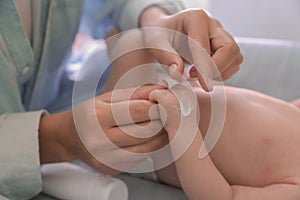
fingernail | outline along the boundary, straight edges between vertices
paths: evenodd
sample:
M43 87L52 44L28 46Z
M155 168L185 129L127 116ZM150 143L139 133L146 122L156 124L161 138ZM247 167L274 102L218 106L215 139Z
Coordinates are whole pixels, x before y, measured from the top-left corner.
M154 91L150 92L149 96L149 100L152 101L156 101L156 98L157 96L160 92L160 90L156 89L157 90L152 90Z
M178 67L176 64L172 64L170 67L170 70L172 70L176 71Z
M177 71L178 67L176 64L172 64L169 68L169 75L174 79L178 79L179 77L179 72Z
M158 105L156 104L157 105L152 105L149 110L149 116L151 120L156 120L160 119Z
M168 87L168 84L166 80L163 80L159 82L158 85L161 85L165 87Z
M210 92L214 91L213 90L214 84L212 79L210 78L206 78L206 80L207 86Z

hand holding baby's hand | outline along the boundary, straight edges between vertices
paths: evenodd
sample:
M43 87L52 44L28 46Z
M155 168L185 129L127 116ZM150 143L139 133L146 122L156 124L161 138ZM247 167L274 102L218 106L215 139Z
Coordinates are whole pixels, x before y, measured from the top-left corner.
M189 87L179 84L167 90L155 90L149 94L149 99L152 101L158 102L159 106L160 116L163 123L164 127L171 137L182 131L187 132L190 128L194 128L198 127L199 115L198 103L197 98L193 90Z

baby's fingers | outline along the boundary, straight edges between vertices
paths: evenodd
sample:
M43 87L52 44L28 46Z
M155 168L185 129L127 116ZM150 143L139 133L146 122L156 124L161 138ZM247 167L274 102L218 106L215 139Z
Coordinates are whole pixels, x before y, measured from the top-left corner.
M161 104L166 104L168 101L169 100L175 96L168 90L155 90L151 92L149 96L149 100L152 101L157 102Z
M179 103L177 99L175 94L173 94L173 92L169 90L154 90L154 91L150 93L149 99L152 101L157 102L159 105L159 111L160 117L165 129L170 133L171 132L177 131L178 127L178 125L180 122L181 115Z

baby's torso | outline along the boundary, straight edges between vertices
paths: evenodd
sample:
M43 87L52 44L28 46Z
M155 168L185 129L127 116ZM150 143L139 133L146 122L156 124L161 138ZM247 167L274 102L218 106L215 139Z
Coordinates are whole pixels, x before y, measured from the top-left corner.
M270 97L246 90L227 88L227 116L222 134L216 145L210 154L212 159L216 166L231 185L237 184L257 187L282 182L292 182L300 180L300 109L294 107L289 104Z

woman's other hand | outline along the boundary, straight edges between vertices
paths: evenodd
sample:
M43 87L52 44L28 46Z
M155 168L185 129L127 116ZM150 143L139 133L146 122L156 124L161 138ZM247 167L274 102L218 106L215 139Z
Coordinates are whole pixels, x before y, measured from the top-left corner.
M77 160L81 160L95 169L103 173L110 174L118 173L118 169L127 169L132 167L144 160L149 155L148 153L159 149L168 143L167 135L163 133L162 126L159 118L158 109L155 109L155 104L149 101L148 96L152 90L165 88L165 86L157 85L152 86L144 86L137 89L133 93L130 100L123 95L128 93L127 89L113 92L109 92L96 97L94 101L90 100L84 102L76 107L73 112L80 115L79 121L74 122L72 111L68 111L61 113L42 117L40 124L39 134L41 163L62 162ZM120 118L128 108L133 122L126 117ZM122 154L122 150L142 155L137 157L128 153L127 155ZM153 121L142 133L140 128L149 124L152 119ZM116 122L114 114L119 116L119 124ZM149 109L154 106L151 113L149 117ZM142 137L135 137L131 135L139 135ZM92 123L96 118L97 124ZM115 146L110 146L111 141ZM82 141L78 134L81 134ZM100 130L97 126L101 126ZM150 135L154 136L148 137Z
M174 67L171 70L175 70L182 74L185 60L181 56L189 51L189 63L195 65L200 73L192 73L192 76L198 77L200 83L205 90L210 90L209 79L221 79L226 80L238 71L243 59L243 57L237 44L232 36L224 29L219 21L211 17L204 10L186 10L174 15L168 15L160 8L156 6L152 6L144 11L140 19L140 23L141 27L154 27L167 29L182 33L188 36L188 41L182 41L182 37L178 37L175 33L163 31L144 31L146 46L156 47L148 50L161 64ZM218 68L219 74L214 72L213 73L212 65L207 63L210 59L204 57L211 57ZM199 46L194 44L198 44L203 48L199 48Z

